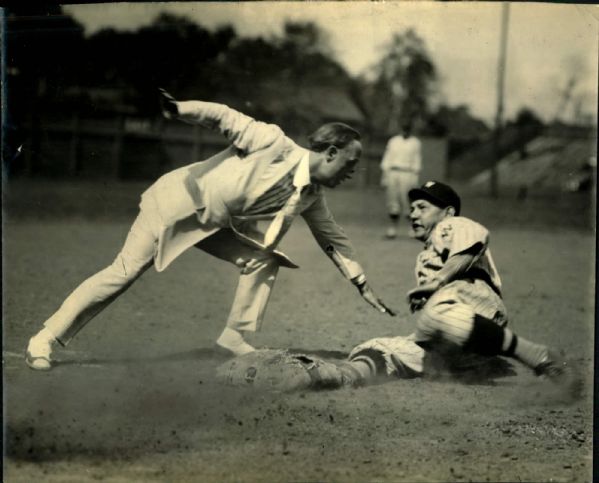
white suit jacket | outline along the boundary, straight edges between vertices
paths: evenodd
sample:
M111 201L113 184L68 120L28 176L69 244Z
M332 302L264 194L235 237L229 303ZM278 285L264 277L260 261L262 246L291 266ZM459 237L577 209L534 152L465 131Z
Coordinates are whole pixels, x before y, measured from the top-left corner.
M307 151L297 145L276 125L263 123L221 104L197 101L178 102L179 119L219 131L232 143L228 148L206 160L187 165L164 175L142 194L140 208L152 224L157 236L157 246L154 262L157 271L162 271L182 252L222 228L232 228L244 242L260 246L263 233L244 213L261 195L306 158ZM328 209L321 186L311 185L301 197L299 210L319 244L347 278L354 278L364 272L355 258L355 253L351 243ZM282 253L274 251L284 259L288 260ZM296 266L290 260L287 266Z

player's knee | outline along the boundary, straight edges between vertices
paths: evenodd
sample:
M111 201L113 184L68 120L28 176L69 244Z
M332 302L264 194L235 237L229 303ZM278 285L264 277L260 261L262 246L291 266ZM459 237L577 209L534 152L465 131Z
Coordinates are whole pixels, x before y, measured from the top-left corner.
M501 354L504 337L504 329L493 321L476 314L473 323L472 330L464 345L464 350L487 356L493 356Z
M420 312L420 316L417 321L417 332L422 336L429 340L442 340L462 347L469 333L474 313L469 314L464 307L460 306L460 314L453 314L452 310L448 308L448 304L443 302L439 303L430 299ZM450 304L451 308L458 306L455 304Z
M421 311L417 320L417 330L421 333L431 337L439 332L441 324L439 320L439 315L432 305L428 304L425 304Z

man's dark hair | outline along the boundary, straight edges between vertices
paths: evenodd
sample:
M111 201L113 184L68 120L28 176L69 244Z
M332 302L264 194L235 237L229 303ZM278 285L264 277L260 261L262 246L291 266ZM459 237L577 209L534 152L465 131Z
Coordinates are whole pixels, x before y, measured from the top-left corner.
M316 152L322 152L332 145L336 146L338 148L343 148L349 144L352 140L360 140L361 138L360 133L351 127L341 122L333 122L322 125L313 133L308 137L310 149Z

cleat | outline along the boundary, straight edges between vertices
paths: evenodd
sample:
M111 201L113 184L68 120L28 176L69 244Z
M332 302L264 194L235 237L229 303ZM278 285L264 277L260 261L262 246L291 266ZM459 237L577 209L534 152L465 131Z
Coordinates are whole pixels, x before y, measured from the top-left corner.
M565 395L572 400L580 399L583 388L583 384L582 380L565 361L548 357L547 360L534 367L534 371L537 376L544 377L562 389Z
M25 356L25 362L31 369L41 371L48 371L52 369L52 362L51 358L52 346L52 342L47 340L42 339L35 337L30 339Z

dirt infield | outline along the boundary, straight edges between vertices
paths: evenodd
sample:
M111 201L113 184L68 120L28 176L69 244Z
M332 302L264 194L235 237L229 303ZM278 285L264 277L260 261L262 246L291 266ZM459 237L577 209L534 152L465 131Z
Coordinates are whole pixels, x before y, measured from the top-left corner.
M558 402L549 384L539 381L522 366L514 366L517 375L468 383L446 380L399 380L364 388L289 394L266 394L216 385L213 370L222 360L211 349L227 314L237 278L235 269L200 252L188 251L161 275L150 270L121 298L81 332L69 347L56 353L59 364L51 373L35 373L25 366L22 355L28 338L74 286L112 260L128 230L127 216L114 216L118 221L23 217L7 212L4 231L5 482L136 482L447 481L592 481L592 385L594 313L594 233L566 226L530 229L493 218L491 224L493 254L501 273L512 326L518 333L563 350L587 380L583 400L569 406ZM295 223L282 248L303 268L281 271L262 331L253 339L257 346L290 348L333 358L343 358L355 344L376 336L408 335L415 326L403 298L413 283L413 262L420 245L404 236L393 242L383 240L380 194L367 206L361 197L357 216L350 216L351 192L330 193L331 206L357 247L374 289L400 313L396 319L379 315L364 303L316 246L303 222Z

